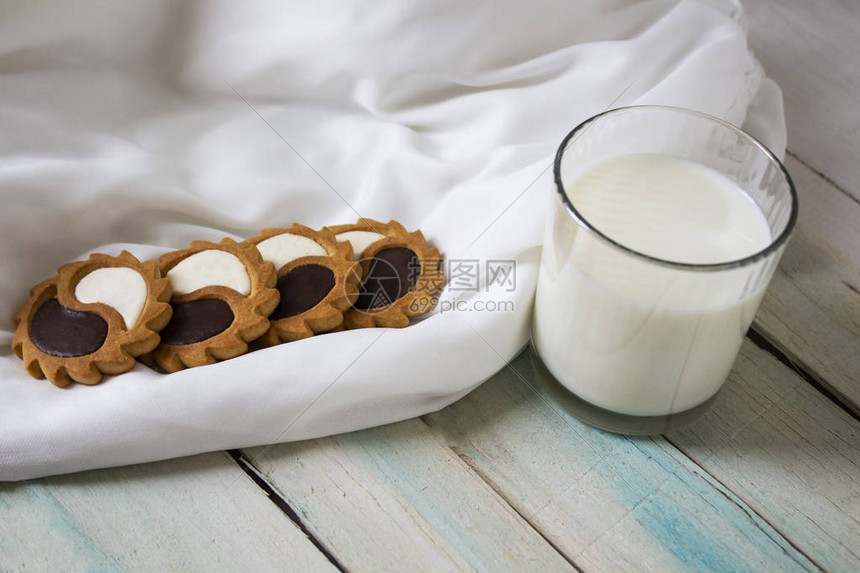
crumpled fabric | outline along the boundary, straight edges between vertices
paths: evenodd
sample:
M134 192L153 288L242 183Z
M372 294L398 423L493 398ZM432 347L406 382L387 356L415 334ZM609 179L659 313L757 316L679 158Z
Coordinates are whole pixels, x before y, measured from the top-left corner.
M437 410L465 395L505 365L526 344L554 153L564 135L584 119L610 108L645 103L689 107L744 126L780 154L785 148L785 128L779 89L765 75L748 48L740 5L736 1L628 1L462 2L458 0L274 2L11 3L0 8L0 462L0 480L12 480L176 457L195 453L312 438L393 422ZM11 348L13 314L27 301L29 287L53 275L61 264L99 252L153 258L197 239L246 238L265 228L301 223L313 227L354 222L360 216L417 228L445 254L449 284L432 314L407 328L339 332L260 350L218 364L165 375L142 366L92 387L75 384L63 389L29 377ZM514 282L486 272L491 261L514 262Z

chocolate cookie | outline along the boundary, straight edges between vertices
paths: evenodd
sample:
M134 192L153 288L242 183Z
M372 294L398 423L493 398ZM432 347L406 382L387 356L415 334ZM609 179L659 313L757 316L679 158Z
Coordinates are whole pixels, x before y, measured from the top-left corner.
M265 262L253 246L240 244L226 237L218 244L202 241L193 241L189 248L164 254L159 260L161 272L169 279L174 292L169 304L173 307L173 317L161 334L161 343L153 352L152 359L166 372L174 372L185 368L205 365L237 356L247 352L247 343L265 333L269 328L268 317L276 307L279 299L274 266Z
M277 269L277 288L280 293L280 302L269 318L272 327L259 339L261 343L268 346L306 338L318 333L330 331L341 326L343 322L343 312L353 304L358 296L361 266L352 260L352 249L348 243L338 243L331 232L325 229L318 231L294 223L290 228L265 229L256 237L247 240L242 243L257 247L265 261L272 263Z
M35 378L47 377L55 386L64 387L73 381L85 384L96 384L102 381L103 375L126 372L134 367L136 357L150 351L159 344L158 332L170 321L171 311L168 301L171 296L170 284L153 261L141 262L124 250L118 257L94 253L88 260L69 263L59 268L58 275L41 283L32 289L30 299L14 318L16 329L12 346L14 351L24 362L26 370Z
M373 327L406 327L410 319L430 311L436 302L433 296L442 287L444 280L439 252L436 248L428 247L421 231L407 232L401 224L395 221L384 223L368 219L361 219L355 224L329 227L338 241L349 242L353 248L354 256L361 264L363 280L358 297L353 306L345 315L346 329Z

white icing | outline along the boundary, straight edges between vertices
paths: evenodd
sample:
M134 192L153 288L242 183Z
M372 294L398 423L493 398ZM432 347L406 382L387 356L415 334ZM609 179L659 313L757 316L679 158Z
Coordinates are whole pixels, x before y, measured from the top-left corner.
M289 233L283 233L264 240L259 243L257 247L265 261L273 263L277 269L296 259L307 256L324 256L328 255L327 251L320 245L310 238Z
M250 295L250 278L244 264L234 254L216 249L212 249L199 252L184 259L167 273L175 294L186 294L207 286L224 286L232 289L245 296Z
M124 322L126 330L130 329L137 321L144 308L147 295L147 286L142 276L135 270L125 267L108 267L94 270L82 278L76 286L74 295L77 300L83 303L101 303L111 306L120 314Z
M348 231L339 234L335 237L337 241L349 241L353 249L353 259L359 259L364 251L368 247L373 243L386 237L378 233L370 231Z

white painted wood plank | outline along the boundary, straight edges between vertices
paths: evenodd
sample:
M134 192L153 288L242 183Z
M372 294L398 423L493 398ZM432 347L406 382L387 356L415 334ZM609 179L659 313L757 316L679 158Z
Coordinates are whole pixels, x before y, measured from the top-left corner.
M754 328L797 363L808 369L845 404L855 412L860 412L860 267L855 266L849 258L804 225L800 225L788 246L755 318Z
M424 419L502 496L584 571L764 570L779 571L813 570L813 564L745 506L677 452L670 454L664 441L611 435L582 424L554 403L549 390L535 382L528 357L523 355L512 366L534 386L535 390L507 368L461 401Z
M80 473L20 483L0 483L0 571L285 571L337 571L326 558L224 452L156 463Z
M572 571L573 567L512 510L417 418L406 422L330 438L273 447L254 463L266 477L300 514L307 529L349 570L464 571ZM263 450L253 449L245 453L251 460Z
M860 3L855 0L752 0L745 3L750 26L750 45L763 64L766 71L783 89L788 131L788 148L816 169L824 173L856 198L860 198L860 162L856 159L860 145L860 59L856 56L860 43Z
M826 571L860 571L860 423L827 399L767 353L747 342L728 382L710 413L685 431L670 434L669 439L774 526Z
M769 73L783 88L790 150L785 163L795 181L801 201L799 227L757 315L755 327L797 364L801 364L853 411L860 412L860 260L860 165L855 154L860 147L860 107L856 104L860 88L860 60L854 56L860 41L860 3L829 1L812 3L801 0L759 0L747 3L751 45ZM807 166L807 162L837 182L841 190Z
M803 164L792 155L787 155L785 163L796 185L800 200L800 210L799 221L848 257L854 266L860 268L860 203L839 190Z

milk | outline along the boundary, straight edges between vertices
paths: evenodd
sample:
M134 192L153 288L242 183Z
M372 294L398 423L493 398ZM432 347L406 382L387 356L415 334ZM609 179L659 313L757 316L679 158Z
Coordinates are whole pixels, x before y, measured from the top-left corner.
M533 332L535 345L548 370L564 385L581 398L604 409L623 414L645 416L673 414L694 407L714 395L726 378L767 284L762 275L770 272L767 261L718 270L695 270L657 263L624 251L578 223L559 200L547 228L537 288ZM650 257L678 263L709 264L732 262L760 252L771 243L770 226L757 205L729 179L703 166L662 155L633 155L606 160L565 185L568 197L584 219L615 242Z

